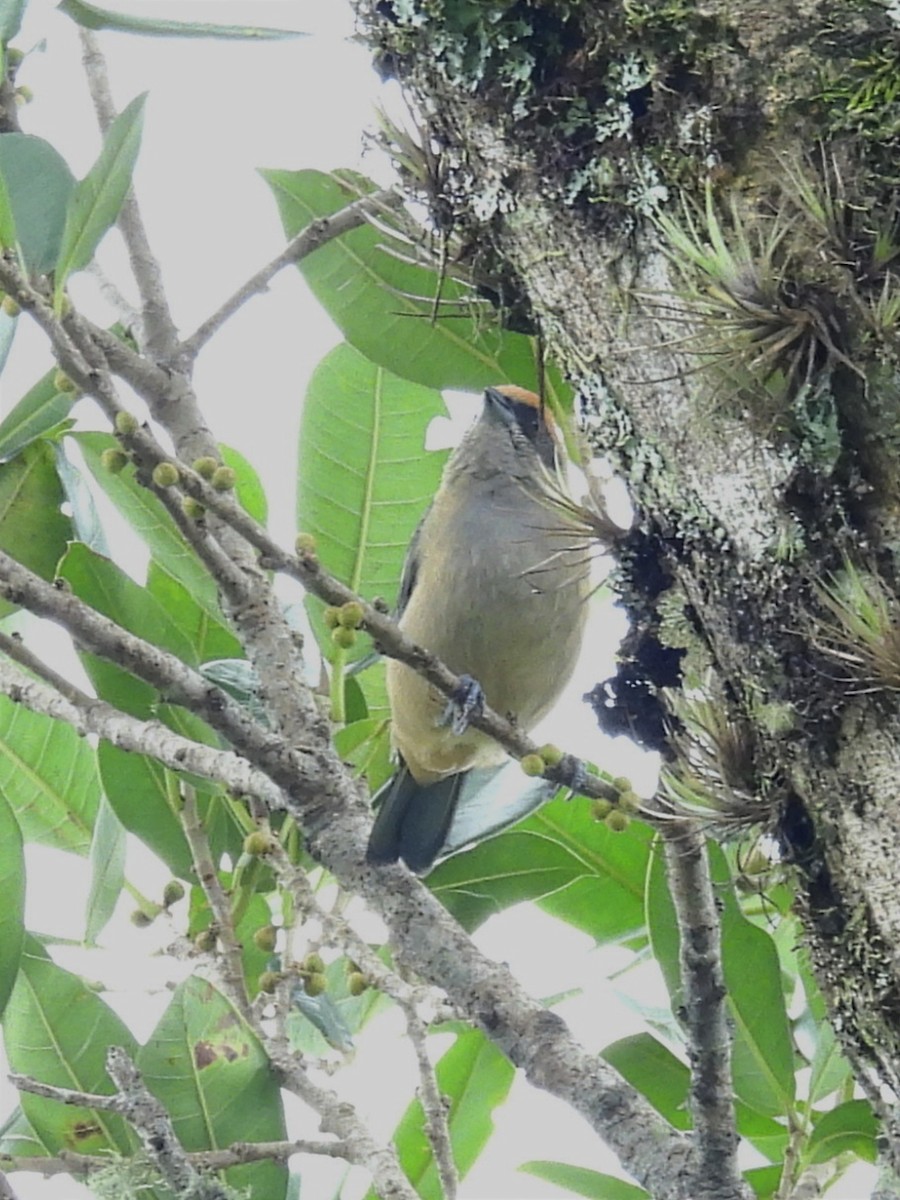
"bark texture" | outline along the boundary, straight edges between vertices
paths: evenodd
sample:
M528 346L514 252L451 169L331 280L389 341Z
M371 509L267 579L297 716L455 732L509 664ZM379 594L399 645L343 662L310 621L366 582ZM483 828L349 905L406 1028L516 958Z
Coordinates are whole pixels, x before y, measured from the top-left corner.
M900 67L900 19L890 6L857 0L794 4L645 2L597 4L566 0L357 0L361 26L384 72L397 76L414 103L433 151L410 186L424 194L454 257L500 300L510 323L538 330L579 393L583 423L595 453L609 458L629 487L639 518L618 550L633 623L619 676L597 692L600 716L661 746L663 689L703 678L743 749L722 765L724 789L736 797L734 813L774 830L796 873L806 936L834 1023L887 1130L895 1168L900 1162L900 822L898 812L900 647L895 610L900 522L900 382L895 298L900 294L900 240L893 204L900 107L890 83ZM880 614L867 635L851 619L869 601ZM825 597L837 577L844 600L835 608Z

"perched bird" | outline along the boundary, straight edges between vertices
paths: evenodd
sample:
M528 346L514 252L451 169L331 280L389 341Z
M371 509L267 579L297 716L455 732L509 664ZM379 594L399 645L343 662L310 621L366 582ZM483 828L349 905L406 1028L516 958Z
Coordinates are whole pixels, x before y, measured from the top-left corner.
M466 714L481 702L513 718L526 733L551 709L571 676L581 645L590 588L591 541L597 537L590 512L572 499L567 488L562 440L554 419L534 394L512 385L486 389L482 411L445 467L441 484L412 541L403 573L398 604L399 627L412 639L431 651L465 681L464 692L451 703L408 666L392 659L387 663L387 686L392 716L392 741L400 762L396 774L384 787L367 854L370 863L387 863L402 858L413 871L426 871L439 854L455 811L465 771L502 764L507 754L494 740L466 724Z

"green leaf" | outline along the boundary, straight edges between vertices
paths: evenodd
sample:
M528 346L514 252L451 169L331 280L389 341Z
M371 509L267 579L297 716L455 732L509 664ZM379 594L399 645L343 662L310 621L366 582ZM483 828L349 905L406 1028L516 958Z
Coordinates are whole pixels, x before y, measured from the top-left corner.
M478 1029L466 1029L437 1063L436 1075L439 1092L450 1101L447 1117L454 1160L461 1179L470 1170L493 1131L493 1110L506 1099L514 1077L514 1068L500 1051ZM442 1200L442 1191L430 1144L424 1130L424 1114L420 1102L416 1099L408 1107L398 1126L394 1139L403 1170L423 1200Z
M197 666L192 645L172 615L148 590L138 584L111 560L96 553L80 542L73 542L60 562L57 574L69 582L74 593L96 610L111 619L127 631L174 655L189 666Z
M125 828L143 841L166 865L172 874L184 879L191 879L193 871L192 857L177 811L177 777L152 758L122 750L102 740L97 750L100 773L109 802L117 818Z
M393 256L385 247L407 254L409 249L370 225L364 225L322 245L298 264L308 284L347 339L362 355L398 376L435 389L454 388L477 390L505 380L536 390L536 361L532 341L524 335L501 330L483 303L478 303L471 290L448 278L441 282L435 269L411 265ZM314 170L296 171L268 170L261 172L276 198L286 234L291 237L318 219L335 214L374 186L357 175L347 180ZM444 302L464 301L464 306L434 320L432 298L440 292Z
M810 1163L822 1163L843 1153L850 1152L870 1163L876 1161L879 1126L868 1101L860 1099L846 1102L824 1114L817 1122L805 1150L805 1159Z
M246 458L239 451L221 444L220 451L223 463L235 471L237 478L235 493L238 502L258 524L265 526L268 516L268 505L266 496L259 478L258 474Z
M770 936L743 916L733 891L728 863L719 848L710 843L708 849L713 883L722 906L722 958L729 1013L735 1031L732 1062L735 1094L755 1111L770 1116L784 1115L792 1110L795 1091L793 1049L777 952ZM659 863L655 862L648 873L647 910L652 946L670 993L674 1011L683 1003L678 955L679 938L675 913Z
M95 753L91 746L69 726L15 704L5 696L0 698L0 794L15 812L24 840L86 855L90 846L92 830L101 795Z
M58 575L69 583L74 594L127 631L173 654L190 665L195 665L192 647L169 613L147 590L136 583L109 559L97 554L81 543L71 543L59 564ZM146 718L152 714L157 697L156 690L116 664L84 652L82 661L99 695L110 703L135 716Z
M47 580L54 578L56 566L71 535L71 523L60 511L63 492L56 472L52 448L43 442L27 446L13 461L0 465L0 547L19 562ZM0 605L0 617L14 610L13 606L3 601Z
M100 433L79 433L69 435L80 447L90 471L115 506L145 543L159 566L179 581L199 605L220 625L223 619L218 602L215 583L177 530L165 508L155 495L136 481L133 465L128 465L120 474L113 474L104 468L100 460L104 450L119 445L112 436Z
M74 177L66 162L55 148L43 138L12 132L0 135L0 170L5 186L15 226L15 235L25 268L33 277L51 272L57 261L65 227L67 208L75 187Z
M615 1177L592 1170L564 1163L542 1160L535 1160L522 1164L519 1169L589 1200L650 1200L649 1193L637 1186Z
M824 999L804 954L799 954L798 959L799 973L807 999L808 1019L803 1026L815 1040L808 1091L810 1104L816 1104L842 1087L852 1077L852 1070L838 1043L828 1017Z
M126 851L125 830L110 805L108 799L103 796L95 823L90 852L91 879L86 908L86 942L92 946L112 916L124 885L125 855Z
M109 547L94 499L81 471L68 458L65 445L54 440L53 447L56 470L70 509L74 536L98 554L109 556Z
M145 95L135 98L113 122L106 134L101 154L87 175L75 187L68 202L62 242L56 264L54 284L54 305L59 308L68 277L89 264L102 238L115 223L129 188L140 143Z
M22 836L14 811L5 798L0 793L0 896L4 897L0 910L0 1016L2 1016L17 976L24 938L25 865Z
M50 1153L49 1149L38 1137L30 1125L20 1107L16 1105L0 1128L0 1154L24 1158L44 1156Z
M17 249L18 243L14 210L5 179L0 170L0 248L12 250Z
M6 47L9 42L19 31L27 0L0 0L0 45Z
M514 828L447 860L428 876L428 885L465 928L472 930L492 914L524 900L535 900L550 913L583 930L600 942L619 939L643 928L642 892L651 836L647 828L634 822L625 833L615 833L591 817L588 802L578 798L570 801L558 796Z
M381 596L391 605L396 600L403 560L419 519L438 486L446 455L424 452L425 431L433 418L446 413L439 393L398 378L371 363L350 346L340 345L319 364L310 381L303 407L298 464L297 528L316 536L318 554L324 566L354 590L370 597ZM333 651L330 633L321 620L322 605L316 602L309 605L318 642L329 658ZM361 638L353 658L367 653L369 648Z
M693 1126L688 1106L690 1075L688 1067L678 1059L661 1043L650 1034L643 1033L616 1041L604 1049L601 1056L650 1102L656 1110L677 1130L687 1130Z
M774 1166L752 1168L742 1173L744 1178L750 1185L758 1200L772 1200L779 1188L783 1171L781 1164Z
M253 40L285 39L308 36L305 32L252 26L238 26L192 22L182 22L158 18L141 17L130 13L119 13L104 9L82 0L63 0L57 7L81 26L94 30L111 30L148 36Z
M259 1040L229 1002L207 981L192 977L178 986L167 1009L136 1061L148 1086L170 1113L180 1144L189 1152L227 1147L234 1141L251 1142L284 1139L285 1125L278 1085ZM288 1175L284 1166L268 1161L232 1168L223 1174L229 1185L239 1193L246 1189L251 1200L284 1200Z
M16 455L22 448L51 431L68 415L76 398L76 394L60 392L55 383L56 370L51 370L38 381L13 408L0 423L0 460L5 462Z
M690 1130L693 1124L689 1108L690 1073L688 1067L664 1045L649 1033L643 1033L619 1040L604 1049L602 1055L625 1079L643 1095L663 1117L679 1130ZM737 1099L736 1104L736 1121L738 1132L771 1161L781 1162L788 1145L789 1135L786 1126L754 1110Z
M239 659L243 653L240 642L221 620L214 619L181 582L158 564L155 560L151 559L147 573L147 589L154 598L160 602L192 645L195 661L202 663L220 659Z
M18 326L18 316L10 316L0 308L0 374L4 369L13 343L16 330Z
M648 866L645 889L645 912L653 955L662 974L670 999L673 1012L678 1012L682 1002L680 958L680 938L674 909L669 892L662 841L657 838L653 844Z
M377 718L365 718L354 722L337 731L334 736L335 749L343 760L351 765L366 778L372 791L376 790L389 778L393 771L390 756L389 724L386 720Z
M105 1071L105 1057L109 1046L122 1046L131 1057L138 1051L133 1036L112 1010L77 977L54 964L34 938L27 937L20 971L5 1017L4 1038L11 1069L52 1085L72 1088L89 1093L110 1094L115 1090ZM75 1147L82 1153L94 1154L104 1150L116 1150L124 1154L134 1151L135 1143L122 1119L106 1112L72 1107L53 1100L22 1093L21 1106L34 1131L52 1153Z

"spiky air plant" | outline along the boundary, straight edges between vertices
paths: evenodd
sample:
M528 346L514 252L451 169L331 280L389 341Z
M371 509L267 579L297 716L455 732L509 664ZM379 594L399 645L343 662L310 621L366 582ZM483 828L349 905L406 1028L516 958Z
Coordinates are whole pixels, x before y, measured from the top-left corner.
M569 571L555 587L564 586L581 578L586 564L594 564L610 553L611 547L626 534L627 530L615 522L608 513L598 482L585 478L585 492L579 499L573 495L573 477L576 473L569 463L560 463L554 470L542 464L539 483L523 486L531 498L535 499L551 514L557 523L548 530L542 525L541 535L552 543L553 549L544 559L531 565L526 573L535 590L542 590L541 580L544 575L558 575L560 565ZM595 585L589 593L588 599L606 582L606 575L597 573Z
M677 310L658 305L664 320L683 321L691 327L687 337L673 343L697 358L699 371L714 369L721 384L745 394L751 389L781 404L812 386L837 363L858 371L846 354L843 309L829 270L823 269L821 279L809 279L809 264L801 262L797 244L806 247L808 239L798 238L799 216L789 214L786 205L745 218L734 196L725 215L718 211L709 185L702 208L683 199L679 217L660 213L654 220L663 238L662 248L684 281L685 303Z
M843 569L828 582L819 582L815 588L816 598L832 619L814 622L813 643L845 671L855 692L900 691L900 601L874 567L858 567L845 557Z
M750 724L730 714L725 703L714 700L707 695L689 695L682 692L666 692L673 716L671 741L676 753L675 760L662 768L654 805L663 817L696 819L724 838L740 835L752 829L765 830L774 818L772 806L760 793L755 762L755 745Z
M896 352L898 345L896 328L900 315L900 276L896 273L900 260L900 211L896 194L873 196L870 205L850 201L844 181L844 174L836 154L820 146L816 162L781 156L777 160L781 189L786 202L818 242L812 249L816 258L830 262L845 273L848 284L846 291L847 302L861 318L862 326Z
M470 316L473 305L489 311L495 286L478 268L478 256L457 234L458 221L454 197L454 171L445 151L438 146L427 128L410 111L406 125L397 124L382 108L376 108L379 130L375 140L389 156L404 183L407 194L417 198L418 204L388 214L383 230L388 237L387 252L407 263L437 271L439 283L435 296L407 295L406 299L432 303L432 319L456 315Z

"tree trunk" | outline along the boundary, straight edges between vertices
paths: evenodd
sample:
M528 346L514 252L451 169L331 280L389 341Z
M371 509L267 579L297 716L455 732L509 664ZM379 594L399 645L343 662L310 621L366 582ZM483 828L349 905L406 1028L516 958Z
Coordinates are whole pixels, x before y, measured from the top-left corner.
M597 692L599 714L666 752L662 706L678 709L684 683L702 680L721 716L719 740L741 748L721 765L727 816L773 831L794 871L808 946L836 1028L887 1131L894 1167L900 1169L900 822L898 818L900 643L895 607L900 506L896 315L900 312L900 233L893 202L900 110L892 85L900 66L900 17L888 5L841 1L770 6L752 2L589 4L569 0L358 0L358 12L383 69L399 78L436 150L418 181L453 255L501 297L509 320L530 323L577 388L593 453L609 458L629 487L638 518L620 548L624 596L634 619L619 679Z

